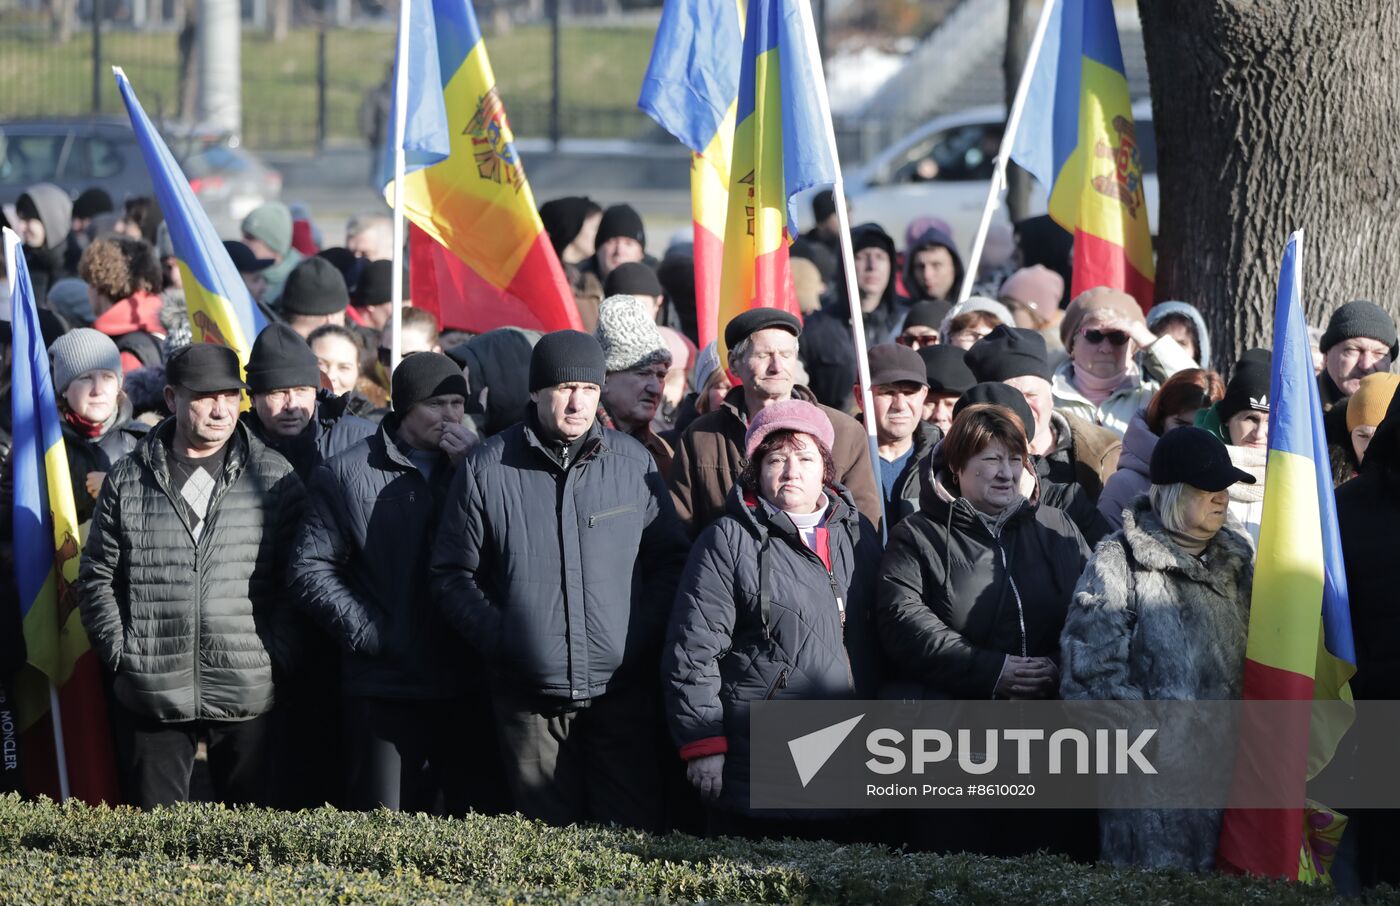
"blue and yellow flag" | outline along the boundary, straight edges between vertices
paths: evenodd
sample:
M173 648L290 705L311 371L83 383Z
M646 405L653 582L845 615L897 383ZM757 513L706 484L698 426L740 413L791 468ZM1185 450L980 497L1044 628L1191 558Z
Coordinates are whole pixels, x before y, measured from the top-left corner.
M1110 286L1134 296L1145 311L1153 304L1155 271L1138 142L1112 0L1057 0L1031 80L1022 118L1010 156L1047 188L1049 215L1074 236L1073 284L1071 296L1097 286Z
M194 342L210 342L234 348L245 366L254 339L267 324L175 159L142 108L128 80L119 67L112 68L168 228L174 251L179 263Z
M470 298L422 300L440 305L439 318L445 322L481 333L498 326L524 326L547 330L582 327L572 293L537 210L470 0L420 0L409 7L407 59L396 63L407 80L407 122L403 139L406 161L404 216L452 256L438 262L436 282L439 295L452 287ZM394 205L393 138L381 163L381 179L388 204ZM449 308L456 300L471 310L453 314ZM389 121L396 124L397 97ZM414 283L418 286L421 268L414 268Z
M1349 684L1356 662L1348 595L1322 410L1301 295L1302 232L1292 234L1285 249L1276 299L1266 482L1258 550L1253 582L1244 678L1245 701L1352 701ZM1326 868L1314 857L1316 830L1326 830L1324 809L1309 815L1302 809L1230 809L1224 815L1218 861L1224 870L1304 880L1322 875ZM1309 720L1305 709L1294 722L1242 733L1235 776L1272 776L1301 797L1307 782L1329 762L1349 724Z
M7 229L5 233L6 262L10 276L13 342L11 376L14 565L28 666L42 676L21 684L19 703L21 728L26 728L49 710L48 683L61 687L71 676L76 662L90 648L77 611L76 587L81 542L67 458L50 371L48 354L39 328L37 304L17 236Z

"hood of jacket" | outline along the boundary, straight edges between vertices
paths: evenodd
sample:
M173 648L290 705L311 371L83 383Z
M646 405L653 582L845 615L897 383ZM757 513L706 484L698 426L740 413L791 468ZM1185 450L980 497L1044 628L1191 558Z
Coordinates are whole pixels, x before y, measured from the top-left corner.
M57 249L65 243L71 231L72 221L72 202L66 193L56 185L46 182L29 186L24 193L32 202L45 229L45 249L50 250Z
M1119 468L1130 470L1144 476L1150 476L1150 464L1152 453L1159 438L1151 430L1147 424L1144 410L1140 410L1130 422L1122 440L1122 450L1119 460Z
M965 272L965 267L955 243L951 236L942 230L935 227L924 230L906 252L903 273L903 284L911 299L916 302L932 299L916 274L915 261L918 252L931 248L940 247L947 249L952 258L954 266L954 280L948 298L956 299L958 291L962 284Z
M93 327L111 337L117 337L138 331L142 331L162 338L167 334L161 318L164 301L159 295L143 290L125 299L115 302L111 308L95 319Z
M896 256L894 239L878 224L866 223L853 228L851 232L853 253L865 248L880 248L888 254L891 265L890 276L878 306L872 311L864 313L863 319L867 334L866 339L868 345L875 345L892 340L895 332L901 327L908 308L907 300L897 294ZM846 281L843 273L839 278L834 300L824 310L830 312L844 323L849 324L851 308L846 290Z
M1151 308L1146 317L1147 326L1152 329L1163 319L1171 315L1185 316L1193 325L1199 345L1197 363L1201 368L1211 368L1211 347L1209 331L1200 312L1192 305L1179 301L1166 301L1157 304Z
M792 539L801 546L799 534L793 522L782 512L749 494L736 482L731 489L726 501L726 512L735 517L756 539L767 535L775 535ZM845 487L838 484L824 486L824 492L828 500L827 525L829 530L839 527L849 532L853 542L859 541L859 523L860 515L851 494Z
M468 412L481 419L482 433L487 436L497 433L523 419L530 399L528 384L529 361L534 345L542 334L536 331L517 328L499 328L481 334L448 351L449 356L466 367L468 379ZM489 387L491 391L487 395L484 411L480 409L479 397L482 390Z

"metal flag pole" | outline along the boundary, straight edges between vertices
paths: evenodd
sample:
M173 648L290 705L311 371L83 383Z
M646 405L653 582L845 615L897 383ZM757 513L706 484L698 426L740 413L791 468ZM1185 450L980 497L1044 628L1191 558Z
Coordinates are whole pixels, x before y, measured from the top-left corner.
M391 333L390 375L397 368L401 359L401 339L405 234L405 221L403 207L406 172L406 156L404 146L407 121L408 89L407 68L410 4L415 0L399 0L399 12L395 80L394 167L393 251L393 267L391 281L392 308L390 325Z
M806 50L817 89L816 94L827 143L835 169L835 177L832 187L834 202L838 216L840 245L857 363L857 375L861 390L861 404L876 488L882 487L872 390L862 311L856 279L849 219L842 175L822 63L818 48L816 28L808 0L794 0L803 21ZM882 526L884 523L884 497L881 493Z
M1031 79L1042 49L1056 0L1045 0L1042 8L1008 117L978 229L967 262L963 282L958 295L958 302L967 301L975 283L982 253L993 215L1000 206L1001 196L1007 185L1006 171L1010 160L1010 152L1019 128Z

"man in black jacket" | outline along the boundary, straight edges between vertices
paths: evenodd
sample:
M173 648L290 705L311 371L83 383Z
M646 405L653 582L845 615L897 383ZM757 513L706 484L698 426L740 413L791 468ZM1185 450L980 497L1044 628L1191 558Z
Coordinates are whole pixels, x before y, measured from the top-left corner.
M310 482L308 515L298 539L291 572L298 604L341 649L349 770L348 806L361 809L432 810L439 792L449 813L500 810L502 782L481 678L465 667L465 648L432 605L427 579L432 538L453 474L468 450L462 423L467 384L459 368L443 354L424 352L405 358L391 378L395 408L376 433L317 468Z
M91 644L115 682L117 740L128 800L145 808L187 800L196 744L207 741L210 772L217 797L228 803L264 802L269 771L264 758L268 714L274 703L274 676L294 666L286 584L287 559L304 506L304 488L286 460L263 444L238 422L241 382L236 353L224 346L196 344L177 350L167 363L165 398L174 415L153 429L133 452L112 467L98 499L84 553L78 585L81 616Z
M287 459L302 482L309 482L314 469L327 459L375 433L375 424L345 412L346 399L318 390L320 375L318 360L304 339L284 324L274 323L263 329L254 342L245 371L253 407L240 417L254 436ZM325 743L341 739L340 709L327 704L339 702L337 647L314 630L300 613L298 635L302 640L295 676L287 677L273 722L279 791L273 800L280 807L294 809L343 802L341 747Z
M922 489L927 480L933 446L943 437L939 428L922 420L923 406L929 391L926 366L919 354L907 346L890 343L873 346L868 353L883 500L885 533L903 518L917 510ZM852 390L858 400L863 396L857 384Z
M647 450L635 439L597 424L596 417L606 361L596 338L579 332L561 331L543 336L532 353L530 371L531 407L524 421L490 438L472 453L453 481L433 552L432 582L435 599L457 631L471 644L489 673L495 716L515 806L526 815L558 824L595 820L654 830L662 818L657 671L661 641L688 547L663 480Z

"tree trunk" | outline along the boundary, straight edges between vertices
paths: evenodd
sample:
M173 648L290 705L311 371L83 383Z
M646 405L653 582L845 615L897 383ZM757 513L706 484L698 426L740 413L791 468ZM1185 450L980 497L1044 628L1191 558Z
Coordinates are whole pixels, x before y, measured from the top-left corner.
M1005 53L1003 61L1005 106L1009 113L1026 62L1030 39L1030 33L1026 21L1027 0L1008 0L1008 21ZM1007 168L1008 184L1006 204L1012 222L1018 221L1028 216L1032 180L1028 173L1013 163Z
M182 0L176 7L183 10L182 23L177 34L177 103L179 120L193 122L195 115L199 88L196 61L197 36L199 16L196 0Z
M1273 308L1279 263L1288 233L1305 229L1303 299L1312 324L1323 326L1331 309L1353 298L1370 298L1395 314L1400 283L1400 223L1395 207L1400 190L1400 66L1393 39L1400 30L1400 5L1388 0L1330 0L1311 4L1278 0L1139 0L1152 93L1160 186L1157 298L1183 300L1199 306L1211 331L1216 366L1230 366L1245 347L1271 345Z

